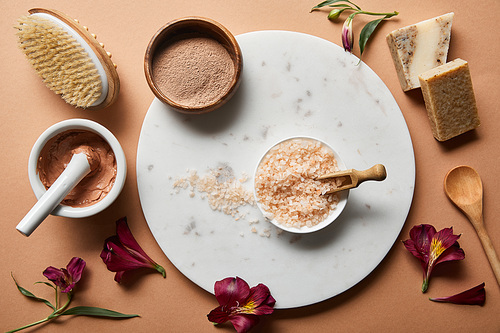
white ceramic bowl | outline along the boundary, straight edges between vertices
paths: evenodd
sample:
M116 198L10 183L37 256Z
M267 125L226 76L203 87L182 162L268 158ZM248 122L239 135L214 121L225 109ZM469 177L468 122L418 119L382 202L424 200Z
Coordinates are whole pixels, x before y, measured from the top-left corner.
M85 119L68 119L55 124L42 133L35 143L32 149L29 157L28 170L29 180L32 188L38 200L46 191L37 173L37 162L42 149L51 138L58 134L71 129L86 130L96 133L106 140L112 149L116 158L117 168L117 173L114 185L110 191L103 199L92 205L87 207L73 207L60 204L50 213L53 215L74 218L82 218L94 215L102 211L114 202L120 193L124 185L126 177L126 159L122 147L114 135L107 129L103 126L93 121Z
M285 231L293 233L301 233L301 234L314 232L322 229L328 226L338 218L344 209L347 203L349 192L349 190L345 190L338 193L339 197L339 201L335 209L331 212L329 216L321 222L311 227L304 226L300 228L286 226L278 222L274 219L267 219L277 227ZM255 183L256 175L260 164L272 148L285 141L296 139L301 139L317 141L333 153L340 170L345 170L347 169L343 161L335 150L329 145L323 141L313 137L303 136L297 136L284 139L271 146L261 158L255 169L254 176L254 197L258 207L265 217L267 213L262 207L256 194Z

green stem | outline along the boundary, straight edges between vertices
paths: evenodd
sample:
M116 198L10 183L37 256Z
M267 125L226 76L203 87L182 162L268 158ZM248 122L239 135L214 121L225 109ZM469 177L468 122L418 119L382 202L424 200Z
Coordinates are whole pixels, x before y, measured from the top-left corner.
M162 265L156 264L154 268L159 272L161 273L164 278L166 277L166 273L165 269L161 266Z
M48 316L47 318L40 320L30 324L24 326L13 330L6 332L7 333L17 332L30 327L46 322L50 320L50 319Z
M59 314L63 312L69 305L72 298L72 293L71 291L67 293L67 302L60 308L52 313L48 318L50 319L55 318L61 315Z
M72 296L71 292L70 292L66 294L68 299L67 301L63 306L55 311L46 318L43 319L24 326L10 331L6 332L7 333L17 332L30 327L49 321L60 316L63 311L69 306ZM56 299L56 305L57 303L57 297ZM57 295L57 291L56 289L56 293Z
M424 279L424 282L423 280L421 291L422 289L422 293L425 293L427 290L429 285L429 281L428 279Z
M59 306L59 300L58 289L56 286L55 291L55 301L56 303L55 308L57 309Z
M381 16L387 16L388 18L399 14L400 13L396 11L389 13L383 13L369 12L360 10L360 11L357 12L360 14L372 15Z

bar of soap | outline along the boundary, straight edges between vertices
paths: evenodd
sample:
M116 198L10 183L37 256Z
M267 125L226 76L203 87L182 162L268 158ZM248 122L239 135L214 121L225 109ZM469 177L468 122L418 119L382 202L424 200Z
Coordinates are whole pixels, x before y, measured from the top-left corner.
M406 91L420 87L418 75L426 71L435 67L446 63L451 35L452 20L454 16L452 12L399 29L388 34L386 38L402 89Z
M458 58L450 62L432 69L421 74L419 79L433 135L439 141L445 141L466 132L477 128L480 124L474 92L469 67L467 61Z

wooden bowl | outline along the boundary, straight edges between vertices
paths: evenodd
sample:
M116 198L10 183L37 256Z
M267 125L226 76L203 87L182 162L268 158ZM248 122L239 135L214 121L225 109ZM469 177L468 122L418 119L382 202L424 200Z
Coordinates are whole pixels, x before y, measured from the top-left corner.
M242 59L241 50L234 36L223 26L219 23L210 19L201 17L185 17L170 22L157 31L150 41L145 54L144 66L145 74L148 84L155 96L160 100L173 108L177 111L187 114L203 114L214 110L223 105L233 96L239 85L242 66ZM193 37L208 37L218 42L226 49L230 56L234 67L234 73L228 88L214 101L201 105L194 106L184 105L170 96L160 89L158 82L158 78L155 78L153 71L153 62L160 49L166 47L170 44L183 39L191 38Z

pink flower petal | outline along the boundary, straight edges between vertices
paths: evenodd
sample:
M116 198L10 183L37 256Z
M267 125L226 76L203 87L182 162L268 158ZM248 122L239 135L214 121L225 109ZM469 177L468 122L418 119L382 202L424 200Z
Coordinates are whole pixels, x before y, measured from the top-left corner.
M477 286L465 291L455 295L447 297L434 298L430 298L431 301L440 302L468 305L484 305L485 301L485 288L484 290L485 282Z

